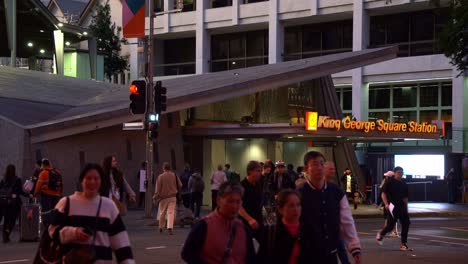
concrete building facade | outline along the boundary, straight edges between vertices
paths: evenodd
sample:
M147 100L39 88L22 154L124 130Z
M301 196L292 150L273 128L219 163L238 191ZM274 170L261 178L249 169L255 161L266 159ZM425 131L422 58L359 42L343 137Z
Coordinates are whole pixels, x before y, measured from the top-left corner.
M376 0L266 0L199 0L183 2L188 6L179 13L166 14L155 17L154 71L156 76L196 74L228 70L337 53L393 45L398 45L400 49L398 58L332 75L343 112L360 120L373 120L380 119L397 122L444 120L449 135L439 140L418 140L393 143L359 143L355 145L358 158L363 165L381 160L398 153L446 154L446 166L461 167L460 159L468 150L468 77L456 71L449 61L437 48L436 38L449 16L446 6L449 1L442 1L442 8L435 8L428 0ZM264 143L249 139L204 139L208 149L224 147L225 151L206 158L203 166L212 168L205 174L208 176L218 163L231 162L239 165L234 168L244 174L245 157L279 159L283 159L296 165L301 165L300 155L313 148L295 137L293 142L279 142L275 140ZM174 9L173 0L156 1L156 6L161 12ZM207 107L193 109L192 115L197 119L206 119ZM258 153L252 148L260 148L259 154L243 155L242 162L228 154L235 149L240 153ZM265 155L273 144L280 149L278 155ZM239 107L232 109L230 113L245 112L245 104L239 103ZM392 162L374 172L374 174L393 166ZM229 100L229 108L233 107L233 102Z

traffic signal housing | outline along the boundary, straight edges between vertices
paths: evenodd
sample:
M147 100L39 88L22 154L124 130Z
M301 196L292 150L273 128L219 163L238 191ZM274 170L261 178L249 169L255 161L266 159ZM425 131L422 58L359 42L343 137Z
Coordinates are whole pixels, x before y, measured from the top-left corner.
M155 86L154 89L154 98L155 108L155 112L159 114L166 110L166 103L167 99L166 94L167 90L166 87L162 87L162 85L161 81L157 81Z
M130 108L130 112L135 115L140 114L144 114L146 111L146 81L142 80L134 80L136 81L132 81L131 86L130 84L129 91L131 92L130 96L130 100L131 102L129 108Z
M155 113L148 113L147 117L146 118L147 125L147 129L149 132L149 138L151 139L155 139L158 137L159 119L159 114Z

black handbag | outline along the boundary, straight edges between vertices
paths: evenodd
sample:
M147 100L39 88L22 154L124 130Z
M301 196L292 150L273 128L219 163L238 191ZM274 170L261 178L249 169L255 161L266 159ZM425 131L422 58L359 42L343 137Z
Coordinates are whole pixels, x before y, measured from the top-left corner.
M94 263L96 259L96 253L93 246L96 238L97 224L101 206L102 199L101 197L97 211L95 224L93 232L93 244L89 245L74 245L72 246L61 244L58 239L52 239L47 230L43 233L33 264L63 264ZM65 215L68 216L70 204L69 197L67 199L64 211ZM56 216L59 210L54 209L52 213Z
M97 213L96 214L94 227L93 232L93 240L92 244L88 245L83 245L75 246L71 249L65 254L63 255L62 260L62 264L71 264L94 263L96 260L96 252L93 245L94 245L96 239L97 227L98 219L102 202L102 198L100 197Z

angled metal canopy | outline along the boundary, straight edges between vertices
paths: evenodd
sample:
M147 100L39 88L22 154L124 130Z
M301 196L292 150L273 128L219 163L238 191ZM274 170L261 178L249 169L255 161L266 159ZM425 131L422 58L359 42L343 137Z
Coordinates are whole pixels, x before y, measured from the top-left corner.
M196 75L163 81L163 86L167 87L168 103L168 113L217 102L241 96L274 89L352 69L392 59L397 56L397 47L383 48L336 54L294 61L259 66L229 71ZM70 101L71 108L60 114L51 115L49 119L42 118L41 122L30 122L21 126L26 129L30 129L33 142L38 142L94 130L98 127L103 128L141 119L141 116L133 116L128 112L129 98L128 86L113 86L108 89L102 89L107 85L101 82L81 80L70 81L70 78L50 75L44 76L40 73L36 73L27 79L21 78L15 79L16 86L14 92L8 87L0 88L0 97L16 97L16 99L54 103ZM0 82L3 78L11 80L17 71L24 75L22 71L16 70L7 70L8 76L3 76L0 68ZM89 92L77 96L76 92L78 87L70 84L77 83ZM44 78L52 82L57 89L44 89ZM14 96L14 94L21 94L21 98ZM21 85L25 81L29 85Z

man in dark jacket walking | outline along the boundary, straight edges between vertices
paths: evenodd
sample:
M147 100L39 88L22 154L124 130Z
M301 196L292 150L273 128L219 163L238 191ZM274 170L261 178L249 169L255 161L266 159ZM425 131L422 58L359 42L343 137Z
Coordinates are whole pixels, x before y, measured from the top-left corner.
M199 218L200 214L200 208L202 204L203 198L203 192L205 188L205 185L202 177L198 169L195 169L193 174L191 176L188 183L188 188L191 194L190 205L190 207L193 213L195 218Z

